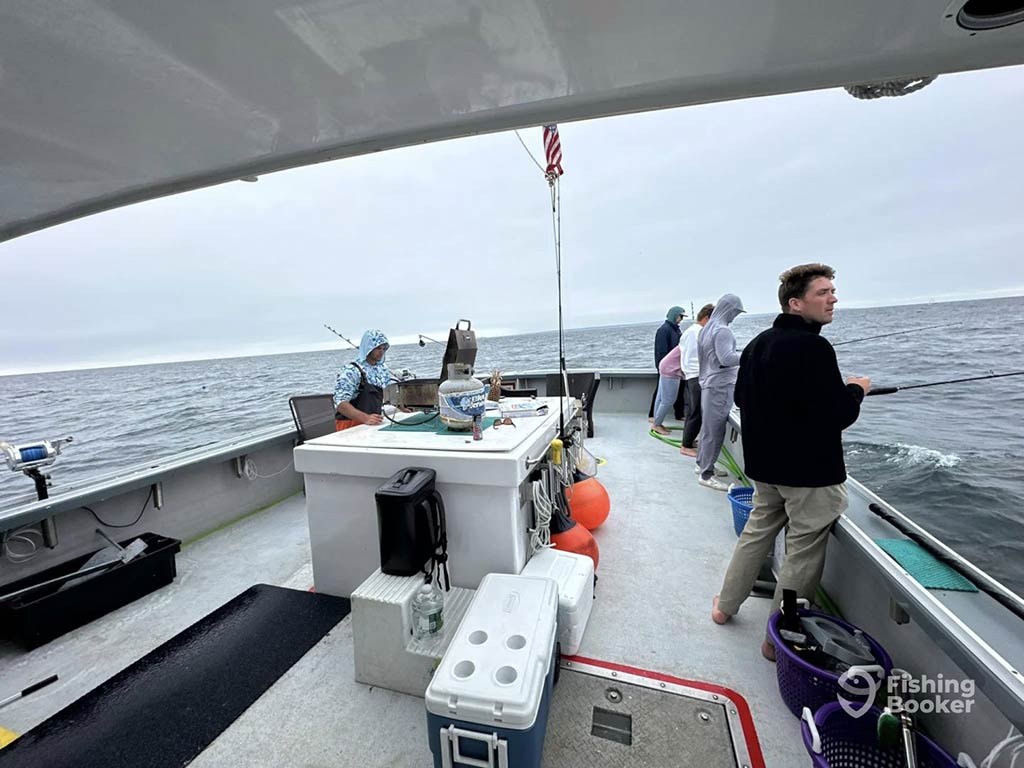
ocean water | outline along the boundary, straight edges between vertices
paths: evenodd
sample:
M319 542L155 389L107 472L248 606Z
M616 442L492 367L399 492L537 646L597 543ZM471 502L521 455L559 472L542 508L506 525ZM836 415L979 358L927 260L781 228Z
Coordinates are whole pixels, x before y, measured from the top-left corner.
M352 349L334 351L0 377L0 440L16 441L74 435L75 439L55 465L53 495L66 483L232 437L244 431L290 421L286 398L295 393L332 392L336 371L354 355ZM909 391L866 399L859 421L845 433L848 470L853 476L1019 594L1024 594L1024 429L1024 376ZM825 334L835 342L927 326L940 326L930 330L836 347L842 373L871 376L877 386L914 384L1024 369L1024 298L862 309L840 309ZM659 322L566 331L566 357L569 368L653 369L653 336ZM504 371L558 367L556 332L478 339L477 370L483 373L498 365ZM430 344L391 347L387 360L393 368L407 367L423 376L438 376L441 348ZM0 467L0 510L32 496L31 480ZM741 346L772 322L773 315L742 315L733 326ZM781 436L779 449L792 451L794 461L812 447L796 435Z

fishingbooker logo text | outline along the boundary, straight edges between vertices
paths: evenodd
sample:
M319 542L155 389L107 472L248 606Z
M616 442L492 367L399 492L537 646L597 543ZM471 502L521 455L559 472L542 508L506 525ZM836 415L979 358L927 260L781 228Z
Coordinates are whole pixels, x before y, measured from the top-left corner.
M893 712L921 713L960 714L971 713L975 701L975 680L968 678L961 679L944 677L941 673L933 677L925 675L915 677L904 670L894 668L887 679L886 690L887 697L886 706Z
M975 700L975 681L971 679L948 678L940 674L933 677L925 675L915 677L905 670L894 667L883 683L881 666L853 666L839 678L838 683L843 692L838 694L838 701L845 712L856 719L867 713L873 704L888 708L892 713L925 714L966 714L972 711ZM884 697L878 695L884 690Z

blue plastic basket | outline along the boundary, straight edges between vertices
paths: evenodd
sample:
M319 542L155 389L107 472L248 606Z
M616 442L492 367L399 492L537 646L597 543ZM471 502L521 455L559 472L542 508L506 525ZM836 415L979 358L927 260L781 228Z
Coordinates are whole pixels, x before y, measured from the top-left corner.
M753 507L753 499L754 489L750 487L734 487L728 493L729 500L732 508L734 530L737 536L741 535Z
M812 717L808 709L801 717L801 730L804 744L815 768L902 768L906 765L902 746L883 748L877 743L877 722L882 710L874 707L857 719L845 713L837 701L822 706ZM918 768L955 768L958 764L952 757L924 735L915 733ZM818 752L814 750L815 734L818 738Z

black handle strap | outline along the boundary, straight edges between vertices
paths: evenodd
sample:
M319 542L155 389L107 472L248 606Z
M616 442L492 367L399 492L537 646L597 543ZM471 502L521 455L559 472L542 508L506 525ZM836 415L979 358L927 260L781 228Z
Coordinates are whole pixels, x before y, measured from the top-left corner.
M864 396L869 396L890 394L898 392L900 388L898 387L880 387L878 388L873 388L866 392Z
M30 686L22 690L21 695L26 696L58 680L58 675L54 674L49 677Z
M432 511L434 535L433 571L439 572L438 582L443 575L445 592L451 589L448 567L446 520L444 503L441 494L435 489L433 493L434 506Z
M424 499L421 503L425 510L431 545L431 556L423 568L426 578L426 583L432 583L436 577L439 587L443 580L443 587L445 591L451 590L450 577L447 565L448 560L446 524L444 502L439 492L435 489L432 493L432 499Z

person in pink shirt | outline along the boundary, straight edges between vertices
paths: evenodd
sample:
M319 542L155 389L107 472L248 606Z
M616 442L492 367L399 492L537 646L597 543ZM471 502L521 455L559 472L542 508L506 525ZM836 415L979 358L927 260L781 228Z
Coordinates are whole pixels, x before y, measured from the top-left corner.
M663 422L676 401L683 378L681 367L681 348L677 343L664 357L659 364L659 382L654 410L654 422L652 428L655 432L664 435L669 435L670 431L663 426Z

